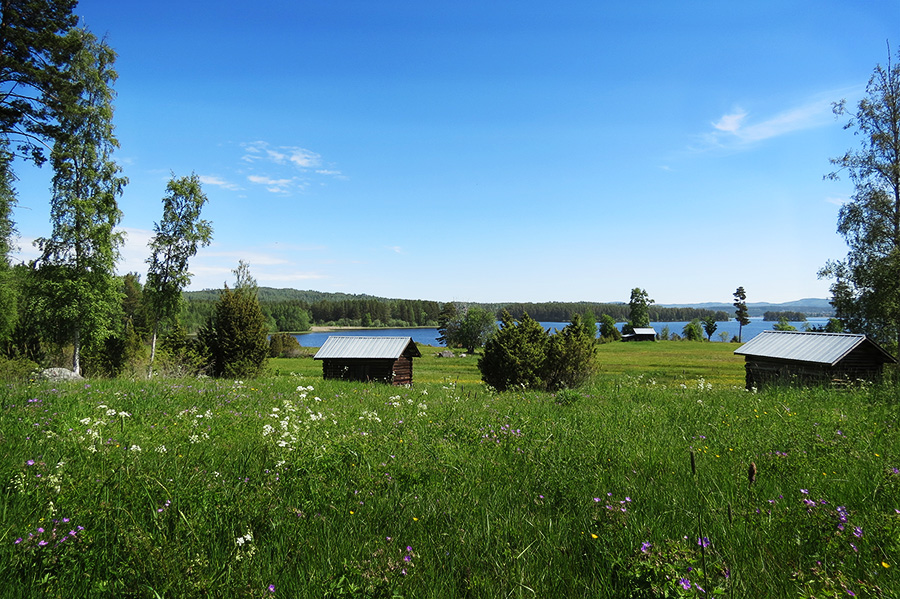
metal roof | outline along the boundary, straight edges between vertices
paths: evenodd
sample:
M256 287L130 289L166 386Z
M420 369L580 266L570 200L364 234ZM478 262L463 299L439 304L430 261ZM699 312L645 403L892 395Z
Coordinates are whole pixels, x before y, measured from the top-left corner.
M876 348L891 362L897 361L875 343L867 339L865 335L857 334L800 332L796 331L773 331L763 332L733 352L739 355L758 357L764 357L805 362L834 365L863 343L868 343Z
M414 351L413 356L417 357L421 356L411 337L333 336L329 336L313 358L316 359L329 359L333 358L356 359L396 359L400 357L411 343Z
M633 330L635 335L656 335L656 332L654 328L634 328Z

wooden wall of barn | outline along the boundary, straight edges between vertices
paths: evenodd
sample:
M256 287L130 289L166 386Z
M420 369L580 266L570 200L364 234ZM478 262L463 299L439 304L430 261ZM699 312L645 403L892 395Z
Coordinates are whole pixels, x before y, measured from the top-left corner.
M338 379L367 382L372 381L379 381L399 385L411 384L413 380L413 358L404 355L396 360L386 359L339 359L335 358L323 360L323 379Z
M845 385L860 381L874 382L880 380L883 372L883 356L871 346L860 346L835 365L788 361L769 358L746 356L745 373L746 388L761 388L768 385L778 384L825 385Z

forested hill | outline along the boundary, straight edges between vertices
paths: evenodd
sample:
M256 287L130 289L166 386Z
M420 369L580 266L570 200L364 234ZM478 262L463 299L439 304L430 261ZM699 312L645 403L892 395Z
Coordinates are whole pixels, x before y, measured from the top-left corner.
M311 325L376 326L400 327L409 326L437 326L442 303L434 301L385 298L362 294L331 293L262 287L257 291L261 306L269 321L270 331L307 331ZM629 306L624 303L566 302L546 302L542 303L503 303L485 304L471 303L499 315L504 308L519 319L525 312L538 321L551 322L569 322L574 315L592 312L596 318L606 314L618 321L626 321L629 317ZM190 331L195 331L208 319L219 296L219 290L184 292L186 302L181 315L182 324ZM666 322L688 321L713 315L719 321L727 320L733 316L729 312L704 308L659 306L654 304L649 309L651 321Z

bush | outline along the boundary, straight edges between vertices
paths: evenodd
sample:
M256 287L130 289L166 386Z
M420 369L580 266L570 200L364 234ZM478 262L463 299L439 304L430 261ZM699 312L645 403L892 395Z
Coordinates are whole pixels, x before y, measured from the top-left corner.
M38 368L37 364L25 358L6 358L0 355L0 380L7 381L22 381L27 380L31 373Z
M302 352L302 348L296 337L288 333L274 333L269 340L269 357L276 358L298 357Z
M478 367L482 374L482 380L490 386L502 391L512 387L541 388L543 384L542 376L548 341L548 334L539 323L526 314L517 322L505 309L500 318L500 329L485 343L484 354L478 361Z
M704 337L703 330L699 319L696 318L684 325L682 334L685 340L692 341L703 341Z
M505 310L501 317L501 327L486 343L483 356L477 363L485 383L501 391L516 387L537 389L556 390L577 386L585 381L593 372L596 345L593 330L576 315L572 322L555 335L550 336L537 321L524 314L521 320L516 321Z
M576 387L583 383L593 374L596 349L595 340L591 326L581 320L579 316L575 315L570 323L561 331L549 338L543 377L544 387L551 392L560 389Z
M257 375L264 369L269 352L269 345L267 335L266 318L261 309L254 287L250 288L239 287L232 291L226 287L221 293L220 297L209 320L199 332L198 336L209 359L209 371L213 376L232 378L245 378Z

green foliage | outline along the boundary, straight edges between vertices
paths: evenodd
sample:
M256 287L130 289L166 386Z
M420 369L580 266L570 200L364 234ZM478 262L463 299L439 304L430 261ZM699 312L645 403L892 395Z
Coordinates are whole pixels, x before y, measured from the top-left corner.
M543 388L550 391L578 387L590 379L595 369L596 346L594 333L596 326L583 321L575 314L570 324L554 335L550 336L547 346L547 353L543 368Z
M227 287L222 291L210 321L200 331L198 337L209 358L209 369L212 376L234 378L247 378L258 375L265 367L269 351L267 336L266 318L261 309L256 294L256 285L249 272L249 267L241 261L239 268L234 271L237 279L234 291Z
M73 13L77 0L7 0L0 4L0 81L4 91L0 98L0 140L15 139L17 154L38 164L45 160L44 151L60 133L52 104L70 88L79 83L67 65L79 50L78 40L66 34L77 25L78 17Z
M484 346L488 338L496 331L497 327L494 314L476 305L468 306L451 302L444 305L439 316L438 332L439 332L438 342L450 347L465 347L469 353L473 353L475 349Z
M739 286L733 295L735 300L734 305L735 309L735 319L739 324L739 333L737 337L739 342L742 340L742 327L750 323L749 313L746 302L746 293L743 287Z
M649 327L651 322L649 308L650 304L655 303L644 289L634 288L631 292L631 296L629 302L629 323L632 333L634 328L644 328Z
M212 228L209 222L200 218L203 206L207 203L207 198L202 189L199 177L193 172L190 176L177 178L173 176L168 183L163 201L163 217L154 227L155 234L150 243L151 255L147 262L149 266L144 294L147 307L153 318L150 367L152 373L157 337L160 324L170 322L178 315L182 300L182 291L190 282L192 276L188 269L189 261L197 252L199 248L210 244L212 236Z
M615 319L610 314L602 314L600 320L600 340L605 343L608 342L620 341L622 339L622 335L618 328L617 328Z
M801 312L791 311L765 311L763 318L764 321L776 322L782 319L795 322L804 322L808 319L805 314Z
M460 321L460 309L456 302L447 302L442 307L438 319L438 325L437 329L439 335L437 339L438 343L451 347L453 340L456 336Z
M714 316L710 315L702 320L703 328L708 340L711 341L711 337L717 329L717 324L716 320Z
M808 323L804 325L804 330L808 332L816 332L839 333L843 332L843 326L840 320L836 318L830 318L825 325L815 326L810 326Z
M303 349L295 336L288 333L280 332L272 334L269 340L269 357L274 358L286 358L299 357Z
M571 323L554 335L549 335L538 322L525 315L518 322L505 310L501 317L501 327L486 343L483 357L477 362L484 382L497 390L520 388L555 390L577 386L588 380L594 371L596 343L590 327L575 314Z
M792 325L788 321L786 317L782 316L777 323L773 325L773 329L779 331L796 331L797 329Z
M892 350L900 346L900 217L900 78L900 63L892 65L889 56L887 67L877 66L867 85L865 97L860 101L855 115L844 128L853 129L860 141L860 147L830 161L838 169L827 177L836 180L841 171L847 171L855 189L851 201L842 205L838 218L838 231L845 239L850 249L844 261L829 261L818 276L832 279L832 302L837 316L848 331L866 334ZM835 115L842 116L846 114L845 102L835 104Z
M699 319L695 319L685 324L682 333L683 338L688 341L703 341L703 331L701 323Z
M515 319L505 310L501 315L499 329L486 343L483 356L479 360L478 365L484 383L500 391L512 388L541 388L544 383L543 376L548 342L548 334L537 321L525 314L519 321Z
M79 48L65 68L67 77L76 83L54 98L50 105L59 124L60 134L52 149L50 157L54 170L51 209L52 232L50 237L38 240L42 256L38 261L41 299L38 304L46 329L51 329L74 347L72 369L80 373L80 353L82 346L103 345L113 326L112 320L120 302L113 272L122 236L114 230L121 217L117 202L126 182L112 158L112 152L119 145L113 133L113 83L117 76L113 68L115 52L87 31L74 29L66 35L71 43Z

